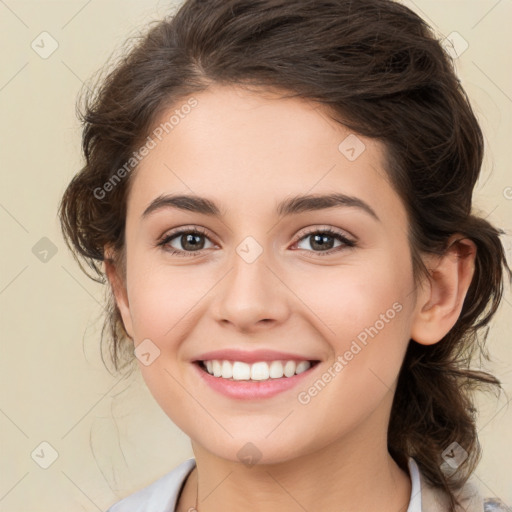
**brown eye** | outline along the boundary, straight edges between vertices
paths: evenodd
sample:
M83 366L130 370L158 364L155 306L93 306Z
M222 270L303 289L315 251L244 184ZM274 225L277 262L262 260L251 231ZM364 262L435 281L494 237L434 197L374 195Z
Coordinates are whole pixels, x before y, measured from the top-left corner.
M348 247L353 247L357 244L354 241L350 240L342 234L331 229L317 230L315 231L311 231L302 236L296 243L299 249L307 250L311 252L319 253L319 255L331 254ZM299 244L303 241L307 241L306 247L300 247ZM339 245L335 245L337 240Z
M209 239L203 231L197 229L184 229L167 234L158 245L161 246L172 254L179 255L187 255L187 253L195 253L201 251L206 248L210 248L214 245ZM207 243L212 244L207 247Z

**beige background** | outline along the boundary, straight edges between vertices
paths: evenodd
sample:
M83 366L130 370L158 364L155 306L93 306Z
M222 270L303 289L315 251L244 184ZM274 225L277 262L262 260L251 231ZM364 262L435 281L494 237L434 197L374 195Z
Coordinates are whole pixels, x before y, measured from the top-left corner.
M79 124L75 118L75 100L83 80L89 79L126 37L167 12L172 2L112 0L32 1L0 0L0 145L2 184L0 195L0 221L2 228L0 295L2 338L0 413L1 454L0 510L5 512L106 510L113 502L156 479L191 455L188 438L169 421L146 389L138 373L129 382L107 374L99 356L103 288L83 276L62 242L56 215L57 204L69 180L81 165ZM512 80L510 63L512 4L511 0L420 0L403 2L424 16L444 38L456 30L462 38L455 44L460 53L456 67L486 133L487 154L475 204L489 219L507 230L506 243L509 260L512 255L512 182L510 151L512 120ZM509 396L482 395L479 426L484 455L475 477L484 495L496 495L511 505L512 410L506 405L512 391L512 301L509 290L490 332L487 344L495 361L489 366L502 380ZM59 43L56 51L44 60L30 45L45 30ZM46 263L39 259L42 237L48 237L57 252L48 252ZM54 449L58 458L46 470L39 466L50 461ZM51 48L47 38L45 48Z

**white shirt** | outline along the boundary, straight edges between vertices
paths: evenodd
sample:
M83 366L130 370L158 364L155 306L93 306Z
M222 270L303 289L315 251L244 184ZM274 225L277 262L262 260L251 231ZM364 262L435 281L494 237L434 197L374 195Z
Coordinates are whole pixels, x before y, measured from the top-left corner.
M422 512L422 506L421 483L420 478L419 469L415 461L411 456L408 460L408 465L411 482L411 494L408 507L407 512Z
M106 512L175 512L179 494L186 479L196 465L194 458L189 458L174 469L149 485L117 502L109 508ZM421 486L419 470L417 465L413 458L409 458L408 463L409 472L412 486L409 504L407 512L422 512L421 501Z

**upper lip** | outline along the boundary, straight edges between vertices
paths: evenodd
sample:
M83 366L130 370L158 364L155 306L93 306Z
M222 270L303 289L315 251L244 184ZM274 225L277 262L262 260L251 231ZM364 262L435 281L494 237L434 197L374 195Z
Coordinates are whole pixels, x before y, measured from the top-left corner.
M252 351L245 351L237 349L223 349L204 353L194 358L193 361L225 360L238 361L249 363L253 363L261 361L287 360L304 361L315 361L318 359L306 357L302 355L292 353L261 349Z

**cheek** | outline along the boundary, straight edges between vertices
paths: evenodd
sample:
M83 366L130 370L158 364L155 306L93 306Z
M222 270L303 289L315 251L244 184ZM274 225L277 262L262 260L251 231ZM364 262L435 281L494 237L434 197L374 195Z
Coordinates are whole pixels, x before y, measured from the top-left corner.
M176 327L181 329L187 321L187 317L198 304L212 286L212 276L206 271L201 271L196 268L181 266L171 267L164 264L150 264L141 258L138 262L134 259L128 290L134 332L136 339L150 338L158 344L169 337L170 330Z
M329 359L320 378L299 389L297 398L305 415L314 411L321 419L325 435L335 437L356 428L359 423L379 407L383 400L391 400L390 394L398 375L409 339L411 304L407 294L407 279L391 273L375 272L360 273L348 272L342 281L345 285L336 287L333 279L318 280L314 292L308 293L304 300L322 321L319 325L331 352Z
M341 355L341 365L331 371L337 375L336 380L342 388L358 389L360 393L370 393L375 386L391 386L396 377L401 365L409 339L412 309L412 274L407 260L397 261L381 257L375 259L379 264L338 268L320 274L306 287L302 287L301 298L314 315L310 315L327 341L333 362Z
M308 277L302 273L288 276L291 289L299 291L298 295L303 303L311 311L311 318L316 317L316 323L327 338L343 340L351 339L375 324L380 331L394 324L399 324L406 315L397 312L404 309L405 303L409 302L412 285L412 276L408 271L408 261L394 262L382 258L374 258L379 264L373 263L320 268Z

